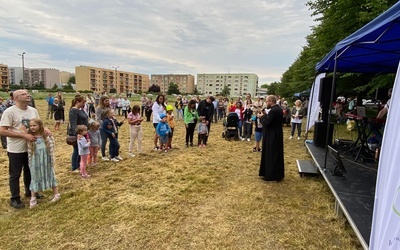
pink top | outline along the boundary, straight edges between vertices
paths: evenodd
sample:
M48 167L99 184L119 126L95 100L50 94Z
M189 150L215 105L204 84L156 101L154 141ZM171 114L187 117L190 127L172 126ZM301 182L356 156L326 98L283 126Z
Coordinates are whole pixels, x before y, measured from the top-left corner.
M131 112L130 112L127 117L129 121L130 120L136 120L141 118L141 116L139 112L135 115ZM136 126L141 125L141 122L139 121L134 124L130 124L130 126Z

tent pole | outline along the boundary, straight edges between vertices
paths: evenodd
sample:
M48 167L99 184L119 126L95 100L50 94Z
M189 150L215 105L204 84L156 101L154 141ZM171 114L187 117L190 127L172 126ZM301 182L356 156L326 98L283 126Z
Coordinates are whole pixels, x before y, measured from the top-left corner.
M315 77L311 88L310 97L308 101L309 105L309 107L307 107L307 121L306 125L305 140L309 139L308 138L308 128L310 121L309 114L312 108L312 101L314 97L313 93L314 91L314 86L315 88L314 84L316 77L317 79L318 74L317 73Z
M327 126L326 133L325 154L323 170L326 171L327 163L328 149L329 137L330 131L331 115L331 111L333 100L335 94L336 84L336 79L337 61L337 50L335 53L334 67L332 83L331 89L331 93L329 105L328 116Z

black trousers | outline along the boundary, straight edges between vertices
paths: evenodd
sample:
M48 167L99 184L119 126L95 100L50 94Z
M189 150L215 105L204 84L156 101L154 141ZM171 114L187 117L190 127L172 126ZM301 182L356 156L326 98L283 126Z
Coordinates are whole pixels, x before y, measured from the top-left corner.
M193 139L194 133L196 127L196 123L188 123L188 127L186 129L186 144L193 143Z
M28 152L22 153L12 153L8 152L9 164L9 183L11 195L11 199L20 199L20 185L19 180L23 169L23 179L25 187L25 194L30 194L30 190L29 188L31 180L31 176L29 167L28 162Z

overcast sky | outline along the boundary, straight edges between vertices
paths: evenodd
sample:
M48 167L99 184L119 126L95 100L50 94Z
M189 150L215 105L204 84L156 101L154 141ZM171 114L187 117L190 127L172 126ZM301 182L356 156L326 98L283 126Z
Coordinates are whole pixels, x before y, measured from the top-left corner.
M151 74L191 74L195 76L199 73L254 73L258 75L260 84L280 81L281 76L295 60L306 43L305 38L310 32L313 20L304 1L300 0L177 0L173 1L161 0L67 0L63 1L33 0L0 0L0 62L11 67L22 66L21 53L25 51L25 67L31 68L38 67L53 68L74 72L75 66L84 65L106 68L111 68L119 66L118 70Z

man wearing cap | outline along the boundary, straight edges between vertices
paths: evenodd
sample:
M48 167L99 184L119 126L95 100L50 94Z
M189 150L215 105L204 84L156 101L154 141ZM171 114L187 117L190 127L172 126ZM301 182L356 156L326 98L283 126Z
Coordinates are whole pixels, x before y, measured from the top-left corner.
M282 112L281 108L277 104L277 98L273 95L269 95L266 99L267 107L265 108L270 109L268 114L259 114L256 116L260 118L260 121L263 126L262 153L259 172L259 176L263 178L266 181L275 181L280 182L284 177L284 163L283 140L282 117Z
M16 90L13 94L14 105L6 109L3 114L0 123L0 135L7 137L7 149L9 161L9 183L11 195L10 205L15 208L19 209L24 207L24 205L21 201L20 196L20 189L19 180L23 169L23 177L25 188L25 196L29 197L31 193L29 187L31 180L31 176L28 164L27 141L34 141L36 140L35 136L27 133L30 119L39 118L39 115L36 109L27 104L32 100L27 90Z

